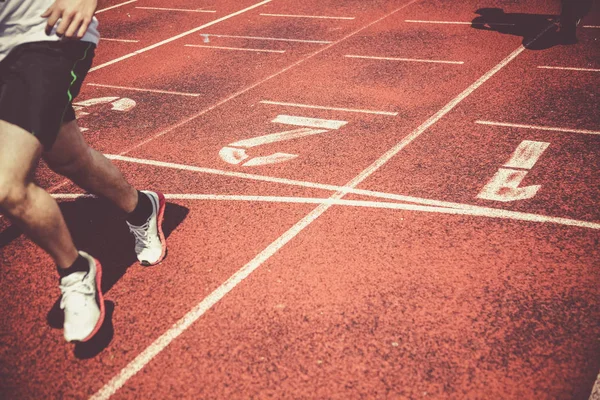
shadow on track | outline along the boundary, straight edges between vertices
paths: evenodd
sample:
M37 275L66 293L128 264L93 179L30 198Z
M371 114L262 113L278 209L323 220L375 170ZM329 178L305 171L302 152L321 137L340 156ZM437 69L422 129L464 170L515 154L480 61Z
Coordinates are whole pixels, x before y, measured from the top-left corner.
M108 202L100 199L91 199L85 198L59 204L77 248L85 251L97 258L102 265L103 269L102 289L103 293L107 293L125 273L130 266L135 265L141 268L148 268L150 273L152 268L160 268L160 265L152 267L140 267L134 252L134 240L128 229L123 216ZM100 331L89 342L76 344L75 349L75 356L79 358L90 358L100 353L111 341L113 336L112 319L114 304L110 301L105 301L106 311L105 321ZM163 231L166 238L183 222L189 212L187 208L171 203L167 203L163 225ZM52 328L63 329L64 315L60 307L60 296L47 314L47 322ZM0 232L0 248L4 247L17 238L23 233L13 225Z
M557 16L551 15L526 14L522 13L505 13L501 8L480 8L475 13L480 15L473 19L471 27L476 29L483 30L494 31L505 34L523 37L522 43L527 49L538 50L551 47L558 44L555 35L550 32L557 29L552 28L536 41L531 43L535 38L551 24L557 20Z
M471 26L476 29L497 31L501 33L523 37L523 45L530 50L543 50L558 45L569 45L577 43L576 28L579 23L592 9L593 0L561 0L561 16L514 13L505 13L501 8L480 8L475 13L480 15L474 19ZM551 27L540 37L534 41L536 37L548 27Z

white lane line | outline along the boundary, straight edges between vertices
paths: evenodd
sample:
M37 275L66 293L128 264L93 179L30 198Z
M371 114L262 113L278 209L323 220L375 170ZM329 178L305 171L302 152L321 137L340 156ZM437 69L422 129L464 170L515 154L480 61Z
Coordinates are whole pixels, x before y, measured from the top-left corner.
M127 90L142 92L146 92L166 94L185 96L193 97L197 97L202 94L196 93L178 92L174 91L170 91L154 89L138 88L121 86L92 83L87 83L88 86L108 88Z
M135 43L139 42L139 40L135 40L121 39L109 38L103 37L102 36L101 41L107 41L120 42L131 43Z
M260 52L273 53L285 53L285 50L276 50L264 49L242 48L231 47L215 46L210 46L190 44L186 44L185 47L205 48L214 49L228 50L237 51Z
M538 66L538 68L542 69L563 70L577 71L588 72L600 72L600 69L594 68L585 68L567 67L547 66Z
M269 3L274 0L263 0L263 1L233 13L217 19L172 37L133 52L96 66L88 70L91 72L104 68L108 66L127 59L140 54L164 45L199 31L203 29L239 15L252 10L256 8Z
M600 29L600 26L586 25L584 25L583 28L589 28L596 29Z
M207 38L211 37L226 38L234 38L254 40L276 41L291 42L307 43L320 44L329 44L334 42L329 41L317 40L296 39L286 38L260 37L252 36L239 36L233 35L211 34L202 34L200 35Z
M347 124L347 121L331 120L315 118L304 117L300 117L287 115L279 115L270 122L298 126L302 126L314 128L338 129Z
M315 109L327 110L348 112L361 113L381 115L392 116L397 116L399 112L377 111L375 110L357 109L324 106L295 103L280 102L265 100L263 100L258 103L264 104L293 107Z
M600 135L600 131L585 130L556 127L543 126L520 124L508 123L493 121L489 121L479 120L474 122L483 125L495 126L508 127L528 129L539 130L552 131L568 133L589 134L596 135Z
M517 24L511 23L484 23L461 21L445 21L423 20L405 20L405 22L410 23L417 23L434 24L438 24L461 25L477 25L486 26L484 25L491 26L514 26Z
M326 16L304 15L281 14L279 14L261 13L260 16L279 17L301 18L316 19L324 19L345 20L353 20L356 18L354 17L348 17Z
M138 0L132 0L122 3L101 9L96 11L95 14L97 14L113 9L129 4L136 2Z
M164 11L173 11L188 12L209 13L216 13L216 10L191 9L166 8L158 7L134 7L137 9L151 10Z
M382 60L397 61L410 62L431 63L454 64L465 64L461 61L450 61L440 60L422 59L406 58L390 57L370 56L356 55L344 55L348 58L365 59Z
M225 201L260 202L298 204L313 204L337 206L359 207L381 209L415 211L455 215L477 216L530 222L545 223L600 230L600 223L529 213L517 212L498 209L486 209L474 207L455 208L439 207L402 203L382 202L362 200L352 200L325 198L271 196L202 194L165 194L165 198L171 200ZM89 194L53 194L53 198L67 200L82 198L96 198Z

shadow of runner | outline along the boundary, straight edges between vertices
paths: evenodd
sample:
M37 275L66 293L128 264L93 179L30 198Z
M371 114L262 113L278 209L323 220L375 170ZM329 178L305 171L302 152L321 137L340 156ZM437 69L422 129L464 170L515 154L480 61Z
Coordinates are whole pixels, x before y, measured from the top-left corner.
M523 37L522 43L527 49L534 50L539 50L548 48L560 43L556 34L557 26L548 30L544 35L532 43L535 38L551 24L556 24L557 16L553 15L523 14L525 13L505 13L501 8L481 8L475 12L480 15L472 20L471 27L482 30L494 31L505 34Z

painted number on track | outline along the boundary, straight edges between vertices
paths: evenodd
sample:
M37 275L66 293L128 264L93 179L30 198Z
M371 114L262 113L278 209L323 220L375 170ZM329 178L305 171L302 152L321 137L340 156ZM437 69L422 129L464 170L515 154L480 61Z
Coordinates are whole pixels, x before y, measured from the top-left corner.
M537 193L542 185L534 185L522 187L519 186L529 171L535 164L542 154L548 147L551 143L524 140L517 148L508 162L503 165L481 191L477 197L481 199L506 202L529 199L533 198Z
M326 133L332 130L336 130L347 124L347 121L328 120L322 119L283 115L278 115L272 122L286 125L299 126L300 128L292 129L259 136L234 142L224 147L218 152L222 160L230 164L236 165L240 164L246 167L256 166L279 163L291 160L299 156L297 154L281 153L278 152L265 156L250 157L245 150L259 146L273 143L291 140L314 135Z
M73 103L73 109L75 110L77 119L85 116L91 113L86 111L87 108L99 105L110 104L113 111L128 112L136 106L136 102L131 99L127 98L111 97L106 97L94 98L86 100ZM81 128L81 131L87 131L89 128Z

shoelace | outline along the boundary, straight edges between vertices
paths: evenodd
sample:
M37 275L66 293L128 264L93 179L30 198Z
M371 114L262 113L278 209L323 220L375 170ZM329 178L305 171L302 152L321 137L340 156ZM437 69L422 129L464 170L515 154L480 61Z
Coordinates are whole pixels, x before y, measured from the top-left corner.
M70 295L77 293L84 295L90 295L94 293L94 291L90 284L82 281L67 286L59 285L62 295L60 306L61 310L65 308L65 304Z
M150 241L148 235L149 228L149 224L150 220L148 220L145 224L141 226L137 226L129 225L129 229L134 236L135 240L135 244L136 250L140 250L148 247Z

